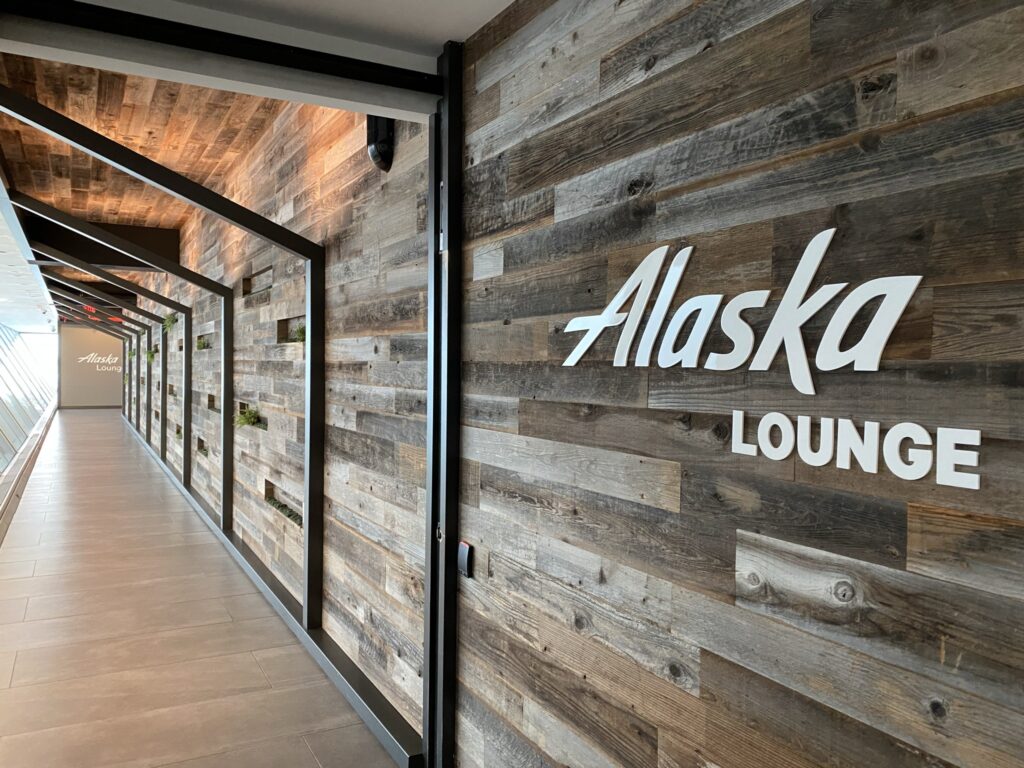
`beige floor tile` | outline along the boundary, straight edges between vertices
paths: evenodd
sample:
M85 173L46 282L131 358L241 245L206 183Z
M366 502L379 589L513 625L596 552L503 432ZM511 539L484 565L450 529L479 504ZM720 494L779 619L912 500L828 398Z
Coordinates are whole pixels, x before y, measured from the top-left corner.
M16 652L0 653L0 689L4 689L10 686L12 678L13 670L17 656Z
M161 630L231 621L231 617L220 598L168 605L158 605L112 610L94 614L12 624L0 625L0 651L19 650L139 634Z
M268 739L332 729L359 722L350 707L339 705L336 689L324 684L258 692L87 723L22 734L0 739L0 764L7 768L97 768L114 765L146 768L227 751L251 743L255 734Z
M157 663L164 664L289 645L298 642L280 619L275 616L265 618L208 625L142 635L20 651L10 685L18 686L140 668Z
M194 702L225 697L270 687L259 665L249 652L174 664L167 664L105 675L99 675L38 685L17 687L0 690L0 737L102 719L107 719Z
M168 605L194 600L235 596L254 593L256 588L246 576L239 572L211 578L205 574L199 574L139 584L121 585L65 594L33 597L29 599L25 620L30 621L124 609L143 608L152 605Z
M253 653L267 677L271 685L278 687L304 682L322 681L326 679L324 673L299 643L292 646L280 647L255 651Z
M119 553L99 553L71 554L66 556L42 558L36 561L36 576L65 574L72 576L82 572L92 572L108 570L136 569L152 563L172 563L186 570L191 562L223 550L222 545L214 540L203 543L177 544L155 547L142 550L123 551Z
M321 767L301 736L296 736L262 742L246 747L173 764L173 768L335 768L331 766ZM171 764L165 764L167 768L171 768ZM359 768L353 764L353 768Z
M19 597L33 597L68 594L111 587L127 587L134 584L142 585L182 577L182 567L177 563L155 562L138 568L112 568L76 573L72 579L64 574L37 575L31 578L13 578L9 580L0 580L0 599ZM243 573L235 563L221 553L214 552L209 556L192 561L190 574L202 574L211 578L218 578L223 575Z
M13 623L23 621L28 601L24 598L0 599L0 625Z
M21 580L32 576L35 568L35 562L31 560L13 563L0 563L0 581L13 580Z
M243 595L225 598L223 602L234 620L239 621L248 619L272 616L276 615L267 600L259 593Z
M355 768L394 768L394 763L370 731L362 724L305 735L305 740L323 768L342 768L349 765Z

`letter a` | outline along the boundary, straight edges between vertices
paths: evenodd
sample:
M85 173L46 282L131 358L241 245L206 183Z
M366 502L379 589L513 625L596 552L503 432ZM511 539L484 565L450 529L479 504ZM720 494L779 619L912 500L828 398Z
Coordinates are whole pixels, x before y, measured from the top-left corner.
M922 278L921 276L895 276L875 279L855 288L842 302L831 319L821 340L815 360L817 368L822 371L832 371L852 363L855 371L877 371L884 348ZM849 326L861 309L870 301L879 296L884 297L861 339L847 350L841 350L840 345Z
M801 327L845 287L846 283L824 285L809 297L805 299L806 294L836 230L832 228L815 236L808 245L780 302L779 306L750 366L750 370L768 370L784 342L792 382L798 391L805 394L816 394L808 365Z
M634 271L600 315L573 318L565 327L565 332L587 331L584 336L564 362L562 366L574 366L606 328L617 326L627 321L621 333L614 357L614 365L619 367L626 366L629 351L646 307L652 294L669 246L663 246L650 253ZM628 315L621 310L635 293Z

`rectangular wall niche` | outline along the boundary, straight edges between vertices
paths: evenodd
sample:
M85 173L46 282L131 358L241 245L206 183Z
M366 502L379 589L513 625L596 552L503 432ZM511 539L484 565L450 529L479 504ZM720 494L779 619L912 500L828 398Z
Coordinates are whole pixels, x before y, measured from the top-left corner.
M196 441L196 448L197 452L204 456L209 457L209 450L203 438L198 437Z
M273 267L269 266L255 272L251 276L243 278L242 283L242 296L249 296L270 289L273 283Z
M217 400L216 395L212 394L207 394L207 408L212 411L220 413L220 409L217 404Z
M161 414L159 410L155 410L154 409L153 414L155 421L159 422L161 417Z
M260 415L257 424L250 425L265 431L268 430L268 422L267 418ZM238 411L239 415L244 414L252 408L248 403L239 401Z
M177 343L177 348L179 352L183 351L184 349L184 343L183 339L179 339Z
M302 508L295 500L282 491L269 480L265 480L264 489L264 498L267 503L287 518L301 527L303 523L301 512L295 510Z
M169 397L176 397L176 390L174 385L168 382L167 389L167 393Z
M178 439L182 439L183 432L181 424L175 423L175 435Z
M196 341L196 350L205 350L212 349L214 345L213 342L214 340L212 332L211 334L202 334L197 336Z
M303 316L281 319L277 321L277 343L301 342L305 342L306 319L304 315Z

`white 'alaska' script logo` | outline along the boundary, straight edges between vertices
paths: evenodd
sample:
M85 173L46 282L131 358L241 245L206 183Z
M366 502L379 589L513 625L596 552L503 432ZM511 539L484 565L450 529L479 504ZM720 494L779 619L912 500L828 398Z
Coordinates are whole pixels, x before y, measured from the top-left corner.
M93 352L76 359L78 363L114 364L118 362L119 358L118 356L111 354L104 356L99 355L98 353Z
M818 371L832 371L851 364L856 371L877 371L884 347L923 276L893 276L871 280L853 289L840 303L822 336L814 361ZM784 345L792 384L803 394L815 394L801 328L841 292L849 283L825 284L808 296L808 291L836 230L831 228L816 235L807 246L749 366L749 371L766 371ZM624 325L614 354L613 366L627 366L630 350L669 249L666 245L651 252L635 270L600 315L573 318L564 330L587 332L562 365L573 367L607 328ZM658 366L696 368L705 340L725 296L720 294L694 296L686 300L671 317L657 354ZM725 305L719 324L734 346L730 352L708 354L704 369L723 371L734 370L746 363L755 347L755 333L741 315L745 310L765 307L771 294L767 289L741 293ZM633 364L641 368L650 365L653 349L694 248L686 247L673 258L636 351ZM849 325L867 303L882 297L861 339L847 349L839 348ZM679 334L692 316L695 322L681 347ZM628 313L623 308L633 298Z

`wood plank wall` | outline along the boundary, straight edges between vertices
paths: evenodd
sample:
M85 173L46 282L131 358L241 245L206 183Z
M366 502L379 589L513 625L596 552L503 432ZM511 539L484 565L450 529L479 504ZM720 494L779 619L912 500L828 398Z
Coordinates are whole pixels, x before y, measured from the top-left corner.
M287 105L252 150L227 170L218 191L327 247L328 388L324 626L330 635L367 673L415 728L421 722L425 443L426 277L426 133L420 125L398 124L395 163L388 175L380 172L367 159L364 116L307 106ZM193 352L193 445L183 447L172 426L180 422L181 396L169 398L169 455L179 469L182 449L192 451L194 488L215 510L220 506L220 408L256 407L263 424L236 428L235 530L297 598L301 595L302 528L267 501L268 487L275 499L301 514L303 495L303 349L294 336L304 325L304 267L301 261L203 213L192 213L181 230L183 264L235 288L235 403L220 403L220 323L218 302L170 278L150 278L180 301L195 306L193 348L200 337L208 339L211 348ZM179 388L181 356L176 347L183 331L180 321L172 332L169 382ZM197 452L198 439L203 439L209 455Z
M463 768L646 766L669 768L1024 766L1024 78L1024 5L1017 1L917 0L520 0L468 41L462 535L478 548L475 579L461 581L457 760ZM580 335L562 333L569 318L599 312L642 258L659 244L696 246L678 296L770 289L776 302L811 236L833 225L839 229L817 279L853 283L887 275L925 275L876 373L820 373L813 398L794 391L783 360L767 372L612 368L617 331L611 330L575 369L560 366ZM838 416L982 429L981 490L969 491L897 478L734 455L729 451L731 409ZM839 581L852 585L855 600L840 606L828 597ZM729 351L728 341L712 336L703 352ZM771 309L750 315L762 334ZM811 348L824 328L805 329Z

